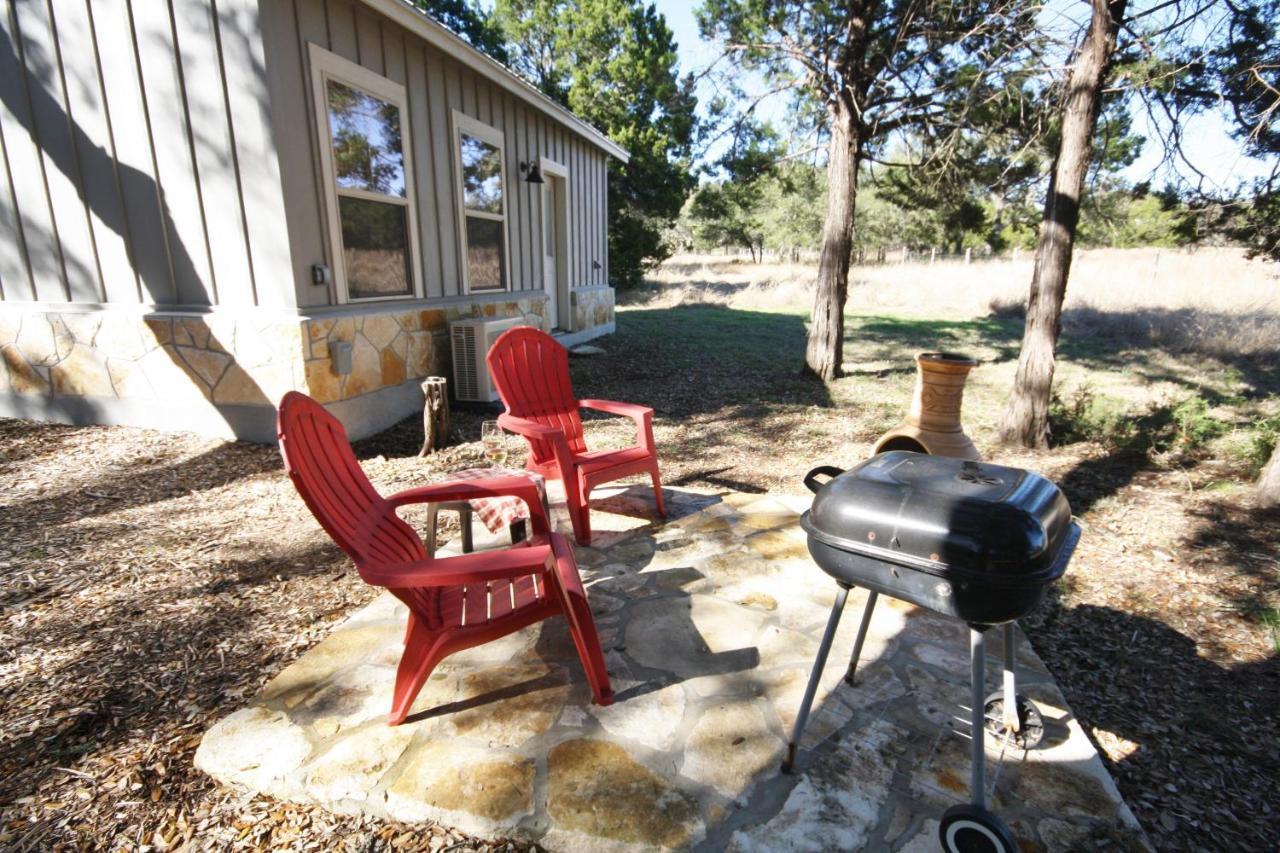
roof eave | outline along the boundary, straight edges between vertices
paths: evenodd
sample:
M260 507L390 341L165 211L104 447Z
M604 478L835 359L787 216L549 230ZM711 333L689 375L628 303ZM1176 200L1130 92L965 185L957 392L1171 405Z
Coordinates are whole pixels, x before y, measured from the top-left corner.
M447 54L467 64L494 83L514 94L532 106L564 124L623 163L629 162L629 152L600 131L552 100L505 66L481 52L446 27L432 19L405 0L362 0L365 4L399 24Z

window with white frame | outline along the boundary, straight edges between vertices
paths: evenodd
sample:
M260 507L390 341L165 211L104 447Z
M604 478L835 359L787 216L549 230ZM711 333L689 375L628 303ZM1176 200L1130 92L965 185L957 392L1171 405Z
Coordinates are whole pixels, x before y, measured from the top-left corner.
M400 85L311 44L313 82L325 175L325 189L335 261L334 265L339 301L405 298L418 295L416 228L405 90Z
M507 232L505 197L506 173L503 132L455 111L453 115L455 160L459 177L459 203L461 215L461 240L466 288L468 292L478 292L504 290L508 289Z

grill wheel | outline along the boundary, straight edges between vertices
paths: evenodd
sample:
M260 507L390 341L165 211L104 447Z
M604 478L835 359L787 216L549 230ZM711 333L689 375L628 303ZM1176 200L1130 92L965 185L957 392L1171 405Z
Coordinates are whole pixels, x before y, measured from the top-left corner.
M943 815L939 829L939 839L945 853L1013 853L1017 850L1016 841L1005 823L995 814L980 806L968 803L951 807Z
M1016 700L1019 723L1019 731L1015 733L1008 733L1004 724L1004 696L1002 690L989 695L985 701L984 710L987 731L992 733L1001 743L1007 739L1018 748L1025 750L1035 748L1044 737L1044 725L1042 716L1034 702L1022 694L1016 694Z

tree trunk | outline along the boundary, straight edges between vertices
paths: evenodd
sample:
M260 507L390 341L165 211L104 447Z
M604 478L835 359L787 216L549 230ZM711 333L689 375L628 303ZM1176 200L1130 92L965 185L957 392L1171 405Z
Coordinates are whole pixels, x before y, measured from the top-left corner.
M1091 0L1092 20L1081 43L1067 81L1060 146L1050 180L1038 240L1022 345L1012 394L1000 425L1000 441L1038 448L1046 447L1049 439L1048 411L1055 368L1055 353L1079 214L1080 198L1090 161L1101 97L1127 0Z
M1266 506L1280 504L1280 443L1278 443L1272 453L1270 460L1263 470L1258 482L1258 489L1262 504Z
M848 97L841 97L827 110L830 129L827 211L823 229L819 266L805 356L807 370L827 382L841 375L844 330L843 311L846 301L856 199L860 144L858 118Z

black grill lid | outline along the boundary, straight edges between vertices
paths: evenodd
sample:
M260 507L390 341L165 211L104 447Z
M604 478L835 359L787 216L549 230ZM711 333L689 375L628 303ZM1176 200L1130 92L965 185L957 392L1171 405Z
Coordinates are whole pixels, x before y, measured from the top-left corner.
M816 468L804 481L817 495L801 522L807 532L827 545L887 562L938 573L956 571L1011 579L1062 573L1055 563L1061 549L1071 540L1071 509L1058 487L1040 475L1020 469L904 451L892 451L877 455L844 473L834 468ZM835 476L822 486L815 475Z

